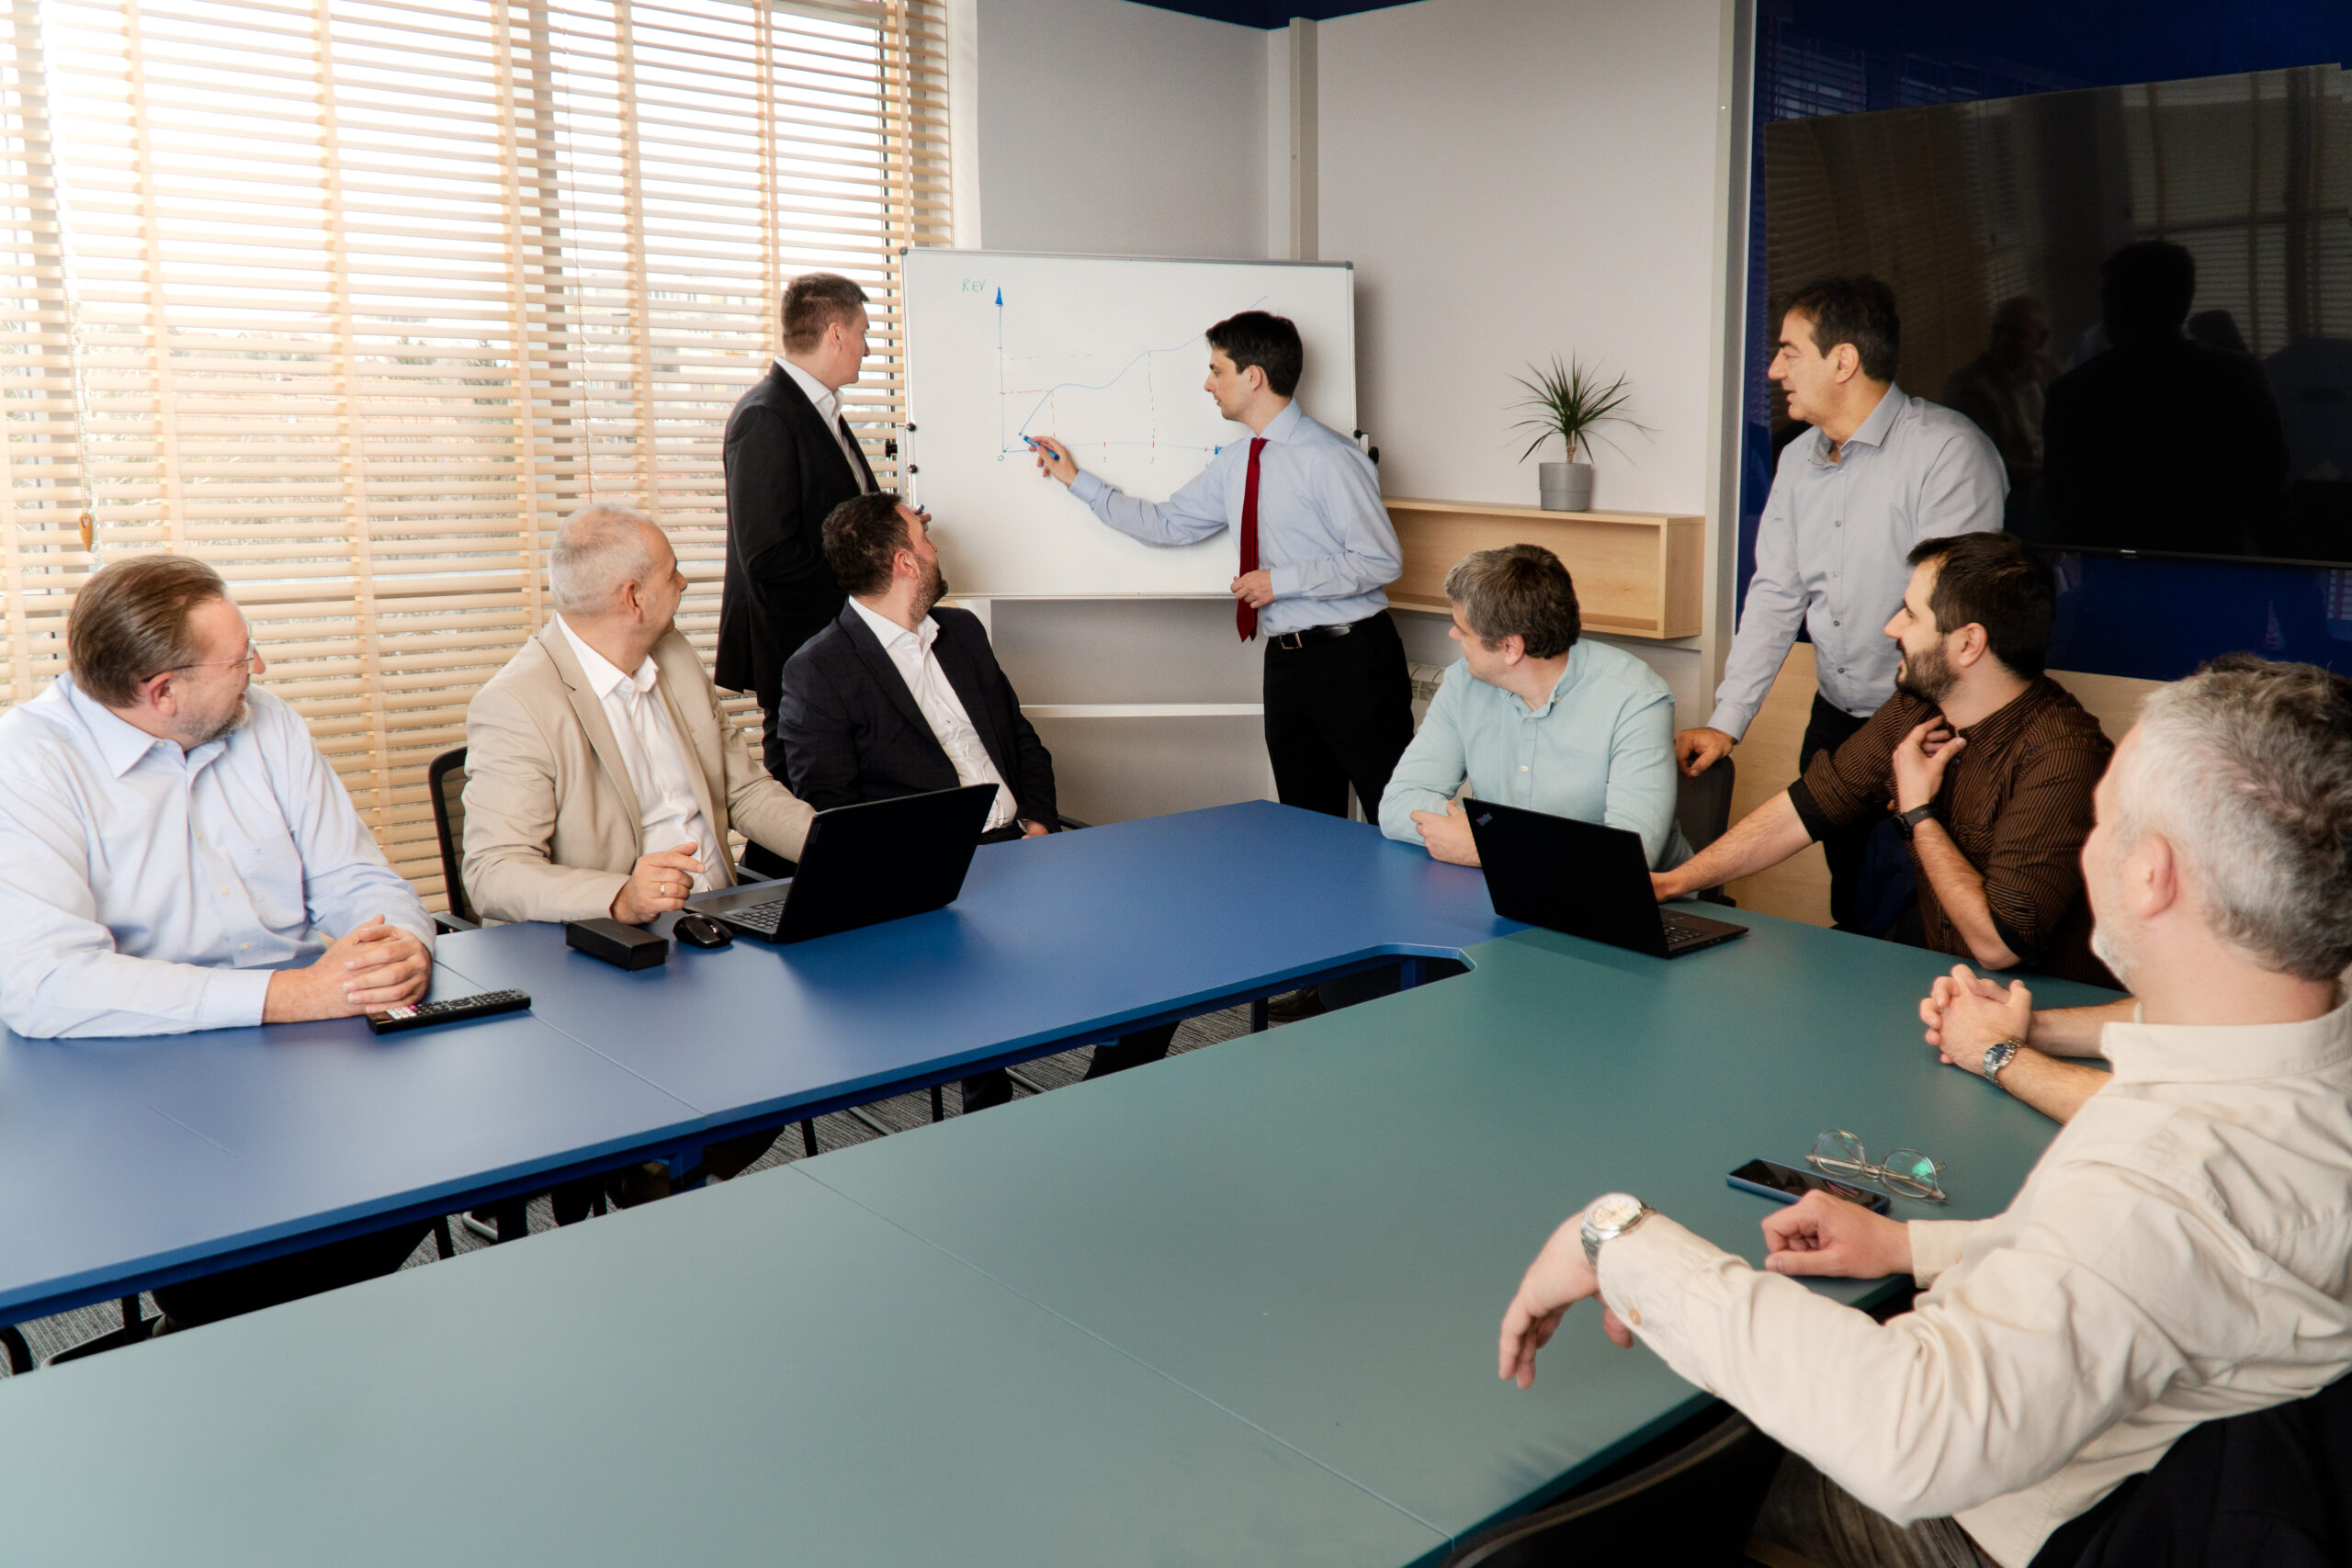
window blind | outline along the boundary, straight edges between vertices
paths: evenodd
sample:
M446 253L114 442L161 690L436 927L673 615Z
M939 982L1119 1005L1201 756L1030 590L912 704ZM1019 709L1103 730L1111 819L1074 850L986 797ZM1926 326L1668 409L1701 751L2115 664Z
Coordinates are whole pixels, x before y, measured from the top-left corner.
M722 423L775 349L775 300L790 276L818 267L849 274L872 293L876 356L845 409L875 464L900 407L898 250L949 242L945 9L933 0L7 0L0 331L0 559L7 597L0 702L26 701L63 666L62 616L95 563L164 548L210 560L230 579L271 665L264 682L301 711L394 863L431 897L442 891L424 769L463 739L464 704L548 615L544 558L556 522L590 498L626 500L664 524L691 582L680 625L710 655L723 557Z

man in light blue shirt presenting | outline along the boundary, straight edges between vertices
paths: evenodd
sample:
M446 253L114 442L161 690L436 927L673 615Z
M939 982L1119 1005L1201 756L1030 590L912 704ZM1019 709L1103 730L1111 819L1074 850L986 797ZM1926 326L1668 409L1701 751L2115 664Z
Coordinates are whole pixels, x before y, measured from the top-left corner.
M1399 574L1402 558L1372 464L1352 441L1310 419L1292 400L1304 367L1303 344L1291 321L1248 310L1209 328L1210 368L1205 385L1225 418L1247 426L1252 438L1226 445L1205 469L1162 503L1136 500L1079 468L1064 443L1033 437L1040 468L1066 484L1102 522L1149 545L1193 544L1229 526L1237 536L1236 626L1244 641L1265 635L1264 729L1279 799L1287 804L1345 817L1351 785L1368 816L1375 811L1397 757L1412 736L1409 675L1383 589Z
M1453 796L1466 779L1476 798L1635 831L1654 869L1677 865L1690 853L1674 822L1678 785L1672 750L1673 697L1665 681L1643 661L1619 649L1580 638L1580 613L1570 574L1551 550L1523 544L1468 555L1452 568L1444 584L1464 659L1449 669L1415 739L1399 761L1380 806L1380 826L1390 838L1424 844L1434 858L1469 866L1480 863L1467 818Z
M299 716L273 694L249 686L264 667L243 615L212 568L184 558L153 555L105 568L81 589L66 624L70 673L0 719L0 1020L27 1037L143 1035L355 1015L420 1000L431 980L433 925L415 892L390 867ZM396 1269L426 1228L412 1224L155 1291L168 1320L184 1325Z
M1769 377L1784 389L1791 419L1811 425L1783 450L1757 534L1755 569L1710 721L1675 737L1675 756L1694 778L1733 750L1763 703L1802 626L1815 645L1817 689L1800 753L1800 771L1821 750L1835 750L1894 695L1898 650L1880 629L1902 602L1910 576L1909 551L1923 539L2002 528L2007 481L1998 449L1966 417L1905 393L1895 382L1901 326L1893 292L1874 277L1830 277L1807 286L1787 302ZM1849 924L1872 818L1823 839L1831 874L1833 919Z

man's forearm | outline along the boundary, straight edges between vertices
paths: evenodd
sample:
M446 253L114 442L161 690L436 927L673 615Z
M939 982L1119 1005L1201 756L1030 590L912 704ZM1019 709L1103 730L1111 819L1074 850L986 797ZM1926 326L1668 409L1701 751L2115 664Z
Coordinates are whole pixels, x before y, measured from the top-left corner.
M2038 1052L2058 1057L2102 1057L2101 1036L2108 1022L2132 1022L2138 1006L2136 999L2127 997L2112 1003L2066 1009L2038 1010L2032 1014L2028 1040Z
M2063 1124L2070 1121L2082 1105L2109 1081L2109 1074L2079 1063L2056 1060L2035 1049L2020 1049L1999 1073L1998 1085L2015 1098Z
M1915 854L1941 907L1977 961L1989 969L2005 969L2016 966L2023 960L2007 946L1992 919L1982 876L1967 860L1939 822L1930 819L1917 826L1912 841Z
M1698 855L1657 879L1661 897L1672 897L1712 887L1768 869L1803 850L1812 839L1786 792L1782 792L1754 810Z

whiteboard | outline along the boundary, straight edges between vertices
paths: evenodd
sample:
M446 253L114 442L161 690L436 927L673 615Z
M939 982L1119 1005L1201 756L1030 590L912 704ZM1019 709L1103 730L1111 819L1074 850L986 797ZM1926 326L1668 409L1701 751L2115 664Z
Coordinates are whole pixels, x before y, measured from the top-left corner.
M1036 467L1023 434L1052 435L1069 444L1080 466L1137 498L1163 501L1248 429L1222 419L1203 385L1207 368L1206 327L1242 310L1261 309L1295 321L1305 343L1305 372L1296 396L1306 413L1346 435L1356 423L1351 272L1347 264L1186 261L913 249L903 259L910 497L928 509L951 592L958 597L1225 596L1238 568L1238 546L1230 528L1193 546L1151 547L1119 534Z

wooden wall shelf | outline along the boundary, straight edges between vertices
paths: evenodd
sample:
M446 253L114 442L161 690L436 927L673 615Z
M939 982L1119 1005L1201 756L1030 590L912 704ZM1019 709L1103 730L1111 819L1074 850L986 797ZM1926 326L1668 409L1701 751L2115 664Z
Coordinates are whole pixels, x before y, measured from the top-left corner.
M1385 502L1398 535L1403 558L1402 574L1388 589L1389 601L1398 607L1448 614L1442 583L1449 567L1468 552L1524 542L1548 547L1565 562L1575 581L1583 621L1595 633L1663 640L1695 636L1702 630L1704 521L1702 517L1625 512L1563 513L1531 507L1389 497Z

